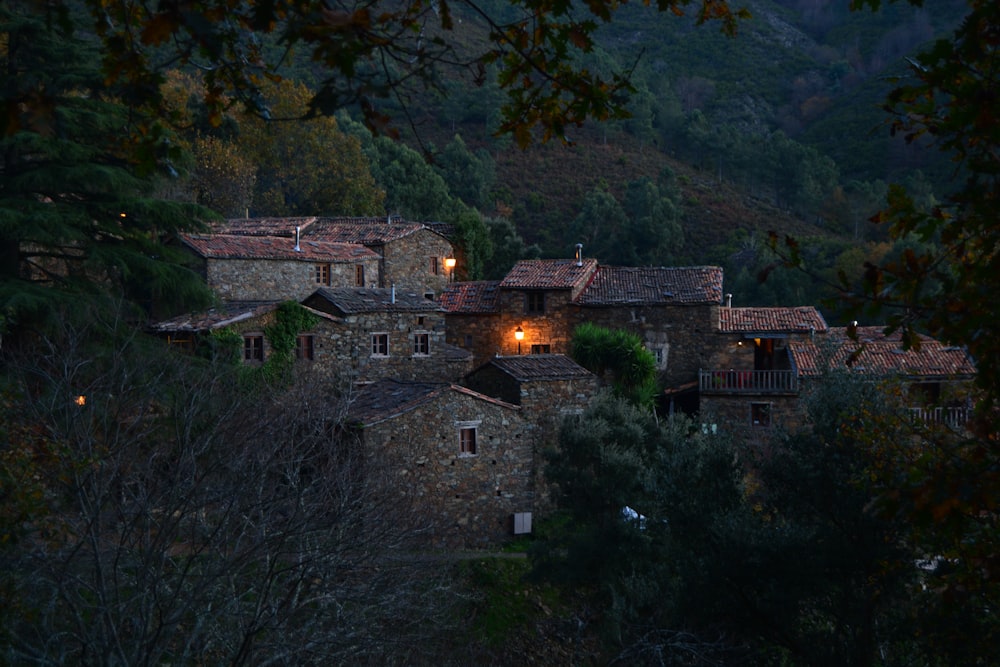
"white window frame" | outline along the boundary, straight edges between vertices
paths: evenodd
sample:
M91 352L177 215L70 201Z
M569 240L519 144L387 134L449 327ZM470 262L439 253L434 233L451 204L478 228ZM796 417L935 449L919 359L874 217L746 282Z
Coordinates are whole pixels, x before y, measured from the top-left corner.
M430 356L430 336L429 332L419 331L413 333L413 356L424 357ZM424 343L424 350L420 351L420 343L421 339Z
M390 349L389 332L373 332L371 335L371 356L378 358L385 358L390 356ZM381 340L384 340L384 352L380 351L383 346L379 344Z
M458 432L458 445L459 457L473 457L478 455L478 445L479 441L478 432L482 420L468 421L455 422L455 426ZM470 430L472 434L472 444L471 451L466 451L465 446L467 446L462 434Z

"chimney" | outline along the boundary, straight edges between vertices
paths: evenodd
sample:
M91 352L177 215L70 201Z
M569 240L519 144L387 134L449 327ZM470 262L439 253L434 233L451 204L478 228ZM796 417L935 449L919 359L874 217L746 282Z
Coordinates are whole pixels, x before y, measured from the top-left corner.
M583 247L582 243L576 243L576 262L577 266L582 266L583 262L582 249Z
M725 296L725 301L727 309L732 307L732 297L733 297L732 293L727 293Z
M296 225L295 230L295 243L294 252L301 252L300 243L300 227Z

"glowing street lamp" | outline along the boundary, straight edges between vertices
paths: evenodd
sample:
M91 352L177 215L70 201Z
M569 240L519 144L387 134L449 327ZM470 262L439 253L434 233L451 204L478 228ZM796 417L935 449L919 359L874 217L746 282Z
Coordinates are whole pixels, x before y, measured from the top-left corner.
M518 355L521 355L521 342L524 337L524 332L520 325L518 326L514 333L515 338L518 342Z
M444 259L444 265L448 271L448 275L449 281L453 281L454 275L454 271L456 264L456 259L453 257L448 257Z

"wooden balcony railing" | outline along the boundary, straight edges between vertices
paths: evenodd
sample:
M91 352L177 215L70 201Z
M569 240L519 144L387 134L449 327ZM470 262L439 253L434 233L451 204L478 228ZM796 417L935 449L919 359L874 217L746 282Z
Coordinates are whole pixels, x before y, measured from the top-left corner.
M908 410L912 419L926 423L943 424L953 428L961 428L969 421L971 409L963 407L910 407Z
M746 394L793 394L798 392L798 379L795 373L789 370L702 370L699 374L699 390L703 393Z

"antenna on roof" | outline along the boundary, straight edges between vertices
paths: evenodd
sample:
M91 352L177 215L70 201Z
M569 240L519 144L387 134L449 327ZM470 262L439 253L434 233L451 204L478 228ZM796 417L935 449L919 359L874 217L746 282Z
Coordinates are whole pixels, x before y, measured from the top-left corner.
M295 230L295 244L294 251L301 252L300 243L300 227L296 225Z
M576 243L576 262L577 266L582 266L583 262L582 249L583 247L582 243Z

